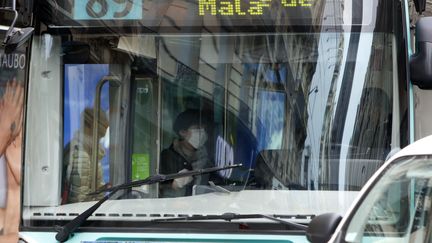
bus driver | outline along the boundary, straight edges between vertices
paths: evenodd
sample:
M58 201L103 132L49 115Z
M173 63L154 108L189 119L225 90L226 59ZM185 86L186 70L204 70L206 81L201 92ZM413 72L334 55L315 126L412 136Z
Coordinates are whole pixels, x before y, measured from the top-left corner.
M204 145L208 138L205 128L208 122L205 116L198 110L194 110L190 109L180 113L174 121L173 128L178 137L172 143L169 148L163 150L161 154L160 171L161 174L168 174L210 167L210 162L207 155L207 151ZM200 175L202 176L180 178L160 184L160 197L172 197L187 196L192 194L192 185L198 185L207 184L208 180L208 175Z

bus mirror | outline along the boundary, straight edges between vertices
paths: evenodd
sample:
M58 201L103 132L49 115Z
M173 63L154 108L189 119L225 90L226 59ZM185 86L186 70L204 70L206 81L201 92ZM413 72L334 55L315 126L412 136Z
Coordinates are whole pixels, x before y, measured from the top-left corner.
M313 243L324 243L328 242L335 231L338 225L342 218L340 215L333 213L328 213L320 215L313 218L309 224L308 228L306 232L306 236L308 240Z
M2 43L4 47L5 53L10 53L23 44L30 38L34 30L35 29L31 27L23 28L24 29L15 28L15 25L19 15L17 10L16 9L16 0L11 0L12 6L10 7L0 7L0 11L6 13L11 13L13 14L12 21L6 33L5 38Z
M29 27L26 28L20 29L14 29L12 30L10 35L5 42L5 53L10 53L17 49L20 46L26 42L31 36L35 28Z
M426 0L414 0L415 7L416 11L420 14L422 14L423 11L425 11L426 5Z
M432 17L423 17L417 22L416 29L416 53L411 56L410 65L410 75L412 83L419 86L422 89L432 89L432 25Z

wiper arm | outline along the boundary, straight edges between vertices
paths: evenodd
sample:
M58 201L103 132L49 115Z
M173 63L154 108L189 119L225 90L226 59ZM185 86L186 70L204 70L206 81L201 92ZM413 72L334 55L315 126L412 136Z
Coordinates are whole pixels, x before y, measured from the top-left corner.
M89 208L85 211L63 226L57 227L56 229L58 232L55 237L57 241L62 242L66 241L73 232L81 225L85 222L87 218L91 216L102 204L118 191L122 189L127 189L138 186L145 185L153 184L179 178L200 175L214 172L224 170L236 168L243 166L241 164L232 165L223 167L215 167L178 173L164 175L162 174L151 176L143 180L139 180L114 186L110 188L105 188L92 193L91 195L99 194L103 192L110 192L96 203L96 204Z
M154 219L151 221L158 222L179 221L183 220L187 221L200 220L222 220L229 221L239 219L245 219L264 218L272 220L280 223L286 225L290 226L296 229L305 231L309 228L308 227L302 224L297 223L283 220L270 215L260 214L243 214L227 213L223 213L225 214L217 215L198 215L182 217L172 218L158 219Z

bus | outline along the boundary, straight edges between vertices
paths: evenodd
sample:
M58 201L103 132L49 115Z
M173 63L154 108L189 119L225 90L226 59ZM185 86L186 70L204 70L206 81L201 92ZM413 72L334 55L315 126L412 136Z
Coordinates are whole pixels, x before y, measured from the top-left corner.
M23 3L17 7L33 10L22 27L34 28L32 39L21 46L27 59L23 81L26 88L23 150L20 242L306 242L305 228L315 216L328 212L344 214L364 184L388 157L414 140L414 110L413 87L409 77L410 35L407 1L383 0L70 0L38 0L28 9Z

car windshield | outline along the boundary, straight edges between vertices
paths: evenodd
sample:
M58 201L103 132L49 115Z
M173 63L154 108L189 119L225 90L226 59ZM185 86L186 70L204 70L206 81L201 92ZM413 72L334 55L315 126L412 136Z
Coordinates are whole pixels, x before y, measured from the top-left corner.
M28 109L23 204L24 225L54 224L55 220L70 220L104 195L88 195L94 191L159 174L169 174L212 167L241 164L240 168L137 187L119 192L102 206L90 219L101 226L112 221L144 221L156 218L231 213L272 214L307 222L311 216L330 211L343 213L366 181L384 161L391 150L405 145L407 138L404 46L399 3L391 1L239 1L226 2L178 0L174 1L146 1L135 13L134 6L122 5L131 19L112 20L110 5L81 6L68 1L42 1L37 21L39 31L32 40ZM133 21L135 14L145 16Z
M345 237L346 242L381 242L385 240L388 242L430 242L432 238L432 227L430 217L430 212L432 208L431 199L432 194L431 173L432 161L430 156L416 156L412 157L406 157L393 162L385 171L382 176L376 183L361 203L348 224Z

